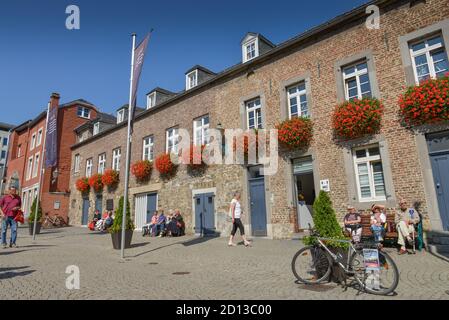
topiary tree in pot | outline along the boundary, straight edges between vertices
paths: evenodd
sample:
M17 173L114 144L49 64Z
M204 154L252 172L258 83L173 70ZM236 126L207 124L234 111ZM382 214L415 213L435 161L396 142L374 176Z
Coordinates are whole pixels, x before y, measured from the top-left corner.
M115 215L112 227L108 230L111 234L114 249L121 249L122 222L123 217L124 203L124 197L122 196L119 201L119 204L115 212ZM126 229L125 230L125 248L130 248L131 244L133 232L135 228L133 221L131 218L130 206L129 199L127 203Z
M34 226L36 209L37 202L37 198L35 198L32 204L30 214L28 218L29 232L30 235L33 235ZM40 234L40 232L42 224L42 208L40 202L38 207L37 214L36 233L36 234Z
M318 232L321 237L338 240L349 240L343 235L343 231L337 220L336 214L333 208L332 202L327 192L321 191L318 197L313 204L313 219L316 231ZM347 259L347 254L348 244L330 240L325 242L326 244L332 252L342 255L345 262ZM332 275L331 279L340 282L344 280L344 275L338 267L336 268L332 268ZM314 237L305 237L303 242L307 245L311 245L316 241ZM323 274L326 273L324 269Z

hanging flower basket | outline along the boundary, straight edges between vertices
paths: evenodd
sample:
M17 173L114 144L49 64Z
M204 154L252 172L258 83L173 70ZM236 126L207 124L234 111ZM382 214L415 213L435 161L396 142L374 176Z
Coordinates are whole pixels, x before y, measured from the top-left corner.
M78 179L75 184L77 190L82 193L84 194L89 192L90 190L90 186L88 180L88 178L84 177L79 179Z
M156 158L155 162L155 166L161 175L170 175L174 173L176 167L173 163L170 158L170 154L161 154Z
M441 123L449 121L449 73L442 78L438 79L432 79L424 81L420 85L408 88L406 92L399 98L400 111L403 121L407 125L418 125Z
M146 181L150 179L153 165L151 164L153 163L147 160L142 160L137 162L132 165L131 170L132 173L138 181Z
M102 176L102 183L104 186L111 187L115 187L119 182L119 172L115 170L111 169L107 169Z
M349 101L337 106L333 115L333 127L337 136L347 139L352 139L359 138L364 136L378 133L381 127L381 121L384 109L383 104L378 99L372 98L365 98L361 100L356 99Z
M276 126L278 130L278 139L280 144L292 150L295 149L300 149L307 148L310 144L312 140L313 134L313 125L312 121L308 118L302 117L297 117L285 121Z
M102 191L103 189L102 174L94 174L94 175L90 177L88 181L91 188L93 188L96 193L98 193Z
M191 145L189 149L183 150L182 155L182 159L183 163L187 165L189 169L191 169L195 170L204 168L208 165L204 162L203 152L207 146L203 145L199 146Z

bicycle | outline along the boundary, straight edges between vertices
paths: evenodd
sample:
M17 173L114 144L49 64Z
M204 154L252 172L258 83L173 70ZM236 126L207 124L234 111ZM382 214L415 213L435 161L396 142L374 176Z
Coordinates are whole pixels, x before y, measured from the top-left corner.
M377 295L387 295L391 293L396 289L399 282L399 272L397 266L389 255L385 252L378 250L378 243L369 244L367 243L355 246L351 240L339 240L323 238L314 230L310 228L311 236L317 240L313 245L304 247L295 254L292 261L292 271L296 278L302 283L312 285L321 283L329 279L332 270L332 266L335 265L342 270L346 276L355 278L360 290ZM341 254L332 252L325 244L326 241L345 243L349 245L346 262ZM375 253L378 252L377 265L374 266L366 264L364 253L369 254L364 249ZM345 280L345 290L347 287Z
M56 215L52 218L53 217L49 217L48 212L42 225L44 229L45 228L62 227L67 226L67 224L63 218L57 215Z

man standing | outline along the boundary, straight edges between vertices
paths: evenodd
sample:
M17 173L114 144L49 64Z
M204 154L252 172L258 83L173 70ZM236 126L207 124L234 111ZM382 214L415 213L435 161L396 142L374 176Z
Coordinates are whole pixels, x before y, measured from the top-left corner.
M17 235L17 223L14 219L18 211L21 207L21 198L17 194L17 190L15 186L10 186L9 190L9 194L4 196L0 201L0 215L2 223L2 233L1 237L3 248L7 248L7 243L6 238L8 226L12 227L11 228L10 247L17 247L16 243Z
M406 200L400 200L400 210L396 211L395 221L397 226L398 234L398 243L401 247L398 255L402 255L407 253L405 239L411 244L413 240L411 236L415 231L414 225L420 223L420 218L418 212L413 208L408 208Z

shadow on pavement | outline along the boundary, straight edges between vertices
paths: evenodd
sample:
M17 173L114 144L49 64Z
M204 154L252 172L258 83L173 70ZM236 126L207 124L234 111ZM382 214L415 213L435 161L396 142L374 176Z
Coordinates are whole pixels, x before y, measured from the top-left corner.
M55 247L55 245L21 245L20 248L40 248L51 247Z
M8 267L0 268L0 273L3 272L11 271L16 270L25 269L30 267L28 266L25 266L21 267Z
M175 243L169 244L159 247L143 252L136 255L132 256L134 258L150 253L155 251L169 247L180 244L183 244L183 242L177 242Z
M10 279L12 278L24 276L28 275L35 272L35 270L27 270L29 271L16 272L12 272L0 273L0 280Z
M27 250L16 250L14 251L10 250L8 251L0 251L0 256L7 255L15 254L16 253L20 253L25 251Z
M145 246L151 243L147 242L144 242L142 243L131 244L130 248L133 249L131 248L136 248Z
M211 240L219 238L221 236L207 236L203 237L200 237L192 239L182 243L183 245L188 247L189 246L200 244L208 241Z

